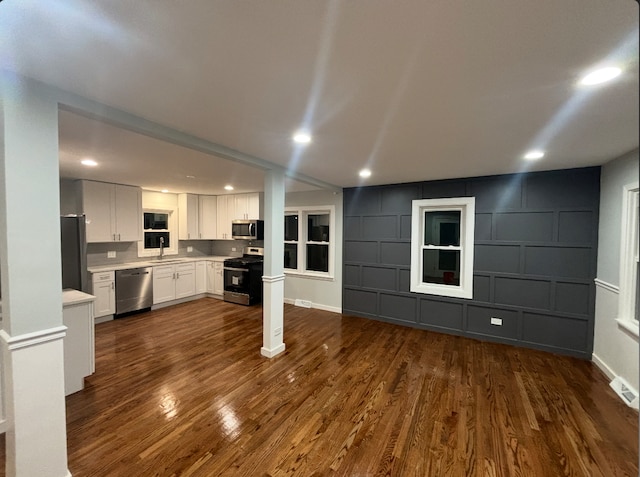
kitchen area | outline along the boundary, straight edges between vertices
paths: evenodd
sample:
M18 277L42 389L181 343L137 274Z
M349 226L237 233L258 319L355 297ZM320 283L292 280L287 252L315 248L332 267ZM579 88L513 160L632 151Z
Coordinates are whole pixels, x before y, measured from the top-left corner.
M261 280L262 250L264 231L262 218L263 197L261 193L233 194L218 196L182 193L176 194L143 190L139 187L86 180L62 179L61 184L61 211L63 216L84 216L86 244L85 267L89 273L80 287L96 296L95 311L96 323L141 310L162 307L206 296L248 305L261 302L261 287L255 284ZM250 262L236 263L245 255L253 257ZM62 237L63 251L66 240Z

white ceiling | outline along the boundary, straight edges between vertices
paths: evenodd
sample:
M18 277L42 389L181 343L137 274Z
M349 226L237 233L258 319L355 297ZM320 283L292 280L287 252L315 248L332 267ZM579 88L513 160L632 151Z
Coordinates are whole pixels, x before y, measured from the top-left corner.
M0 69L10 70L176 130L275 163L338 187L390 183L599 165L638 147L638 3L632 0L344 0L192 0L183 3L172 0L69 0L63 1L7 0L0 2ZM234 183L238 191L261 190L263 172L62 111L60 115L61 174L140 184L146 188L219 194L224 183ZM623 74L616 82L589 88L576 86L580 76L596 66L612 63L623 67ZM291 134L300 126L310 129L314 141L305 148L291 144ZM534 147L548 151L542 161L524 162L521 155ZM76 165L86 154L94 157L101 165L89 172ZM374 174L365 182L356 175L365 166ZM290 183L290 190L306 186Z

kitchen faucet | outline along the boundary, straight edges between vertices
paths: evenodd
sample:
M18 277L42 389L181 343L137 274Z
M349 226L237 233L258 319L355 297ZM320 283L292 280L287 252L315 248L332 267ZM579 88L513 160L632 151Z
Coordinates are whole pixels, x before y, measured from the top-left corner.
M160 245L160 250L159 259L162 259L164 254L164 237L160 237L159 239Z

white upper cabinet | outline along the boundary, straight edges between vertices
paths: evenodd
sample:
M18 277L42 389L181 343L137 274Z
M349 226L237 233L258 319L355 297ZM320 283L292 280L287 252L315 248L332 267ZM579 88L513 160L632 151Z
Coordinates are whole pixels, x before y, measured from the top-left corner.
M223 195L217 197L217 239L232 239L231 230L231 223L234 219L235 211L235 196L231 195Z
M247 194L238 194L234 196L235 200L235 205L234 216L232 219L263 219L263 211L261 207L262 202L260 193L249 193Z
M179 238L181 240L190 240L199 239L199 202L198 195L192 194L179 194L178 199Z
M217 239L217 197L213 196L199 195L199 234L201 239Z
M141 189L137 187L91 181L81 181L82 210L86 217L86 234L87 242L92 243L121 241L126 243L141 240L142 199Z
M217 197L192 194L179 194L178 199L179 225L179 239L184 240L213 239L217 239Z

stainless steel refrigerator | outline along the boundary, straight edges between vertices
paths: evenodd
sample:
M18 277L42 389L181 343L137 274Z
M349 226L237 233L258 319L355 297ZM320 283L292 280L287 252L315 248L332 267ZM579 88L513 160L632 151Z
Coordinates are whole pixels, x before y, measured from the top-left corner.
M90 293L88 280L87 261L86 224L84 215L67 215L61 217L61 247L62 269L62 281L63 289L70 288Z

